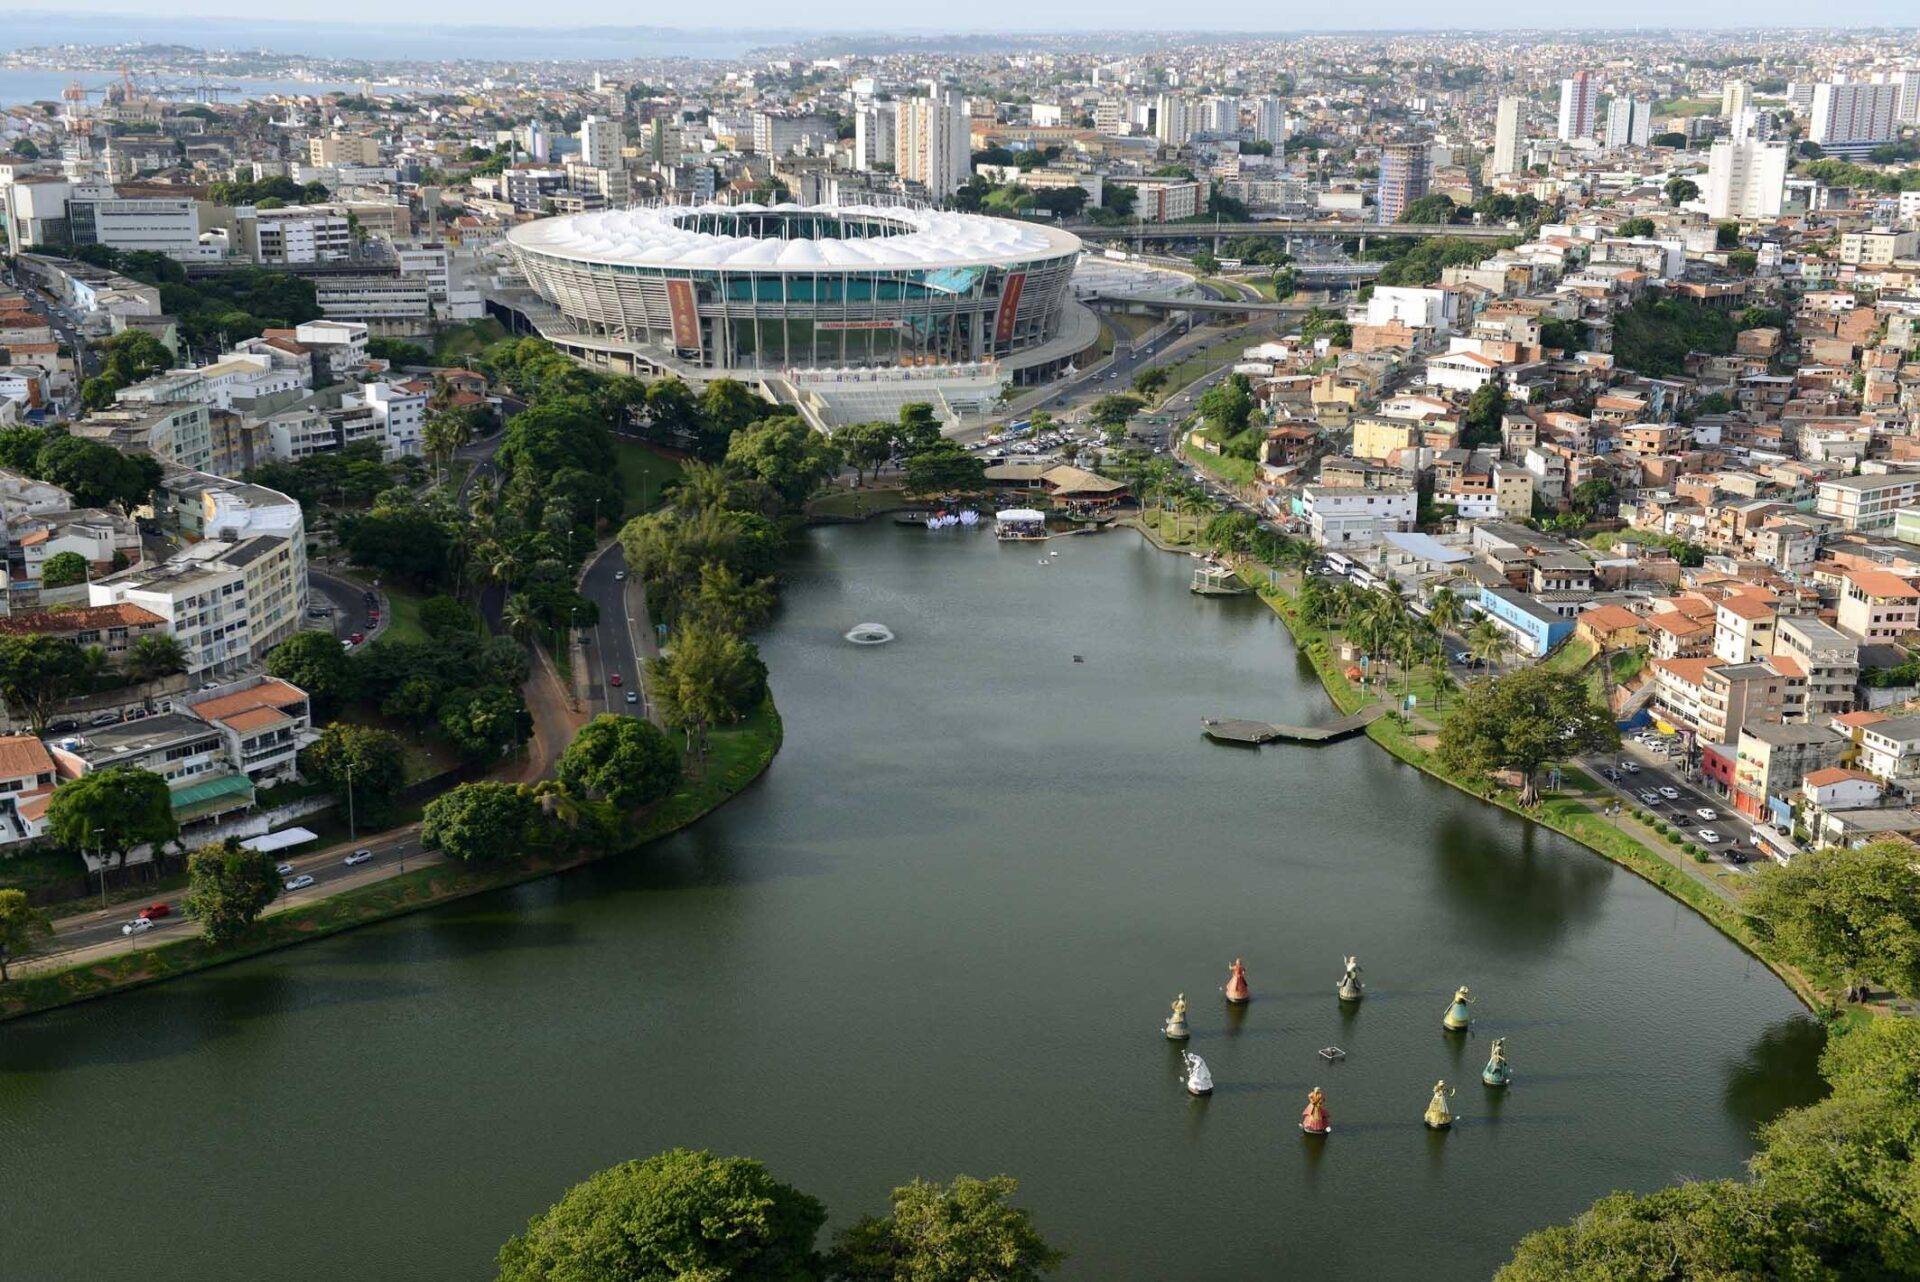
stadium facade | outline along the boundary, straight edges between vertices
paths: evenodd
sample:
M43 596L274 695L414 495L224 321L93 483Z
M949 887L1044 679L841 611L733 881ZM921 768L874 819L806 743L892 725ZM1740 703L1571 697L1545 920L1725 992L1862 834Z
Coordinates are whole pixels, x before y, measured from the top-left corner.
M767 377L795 369L870 369L996 363L1016 382L1046 377L1069 363L1092 341L1091 317L1071 298L1070 279L1082 243L1072 234L1042 224L906 206L738 205L639 207L536 220L508 232L509 251L528 285L553 312L533 319L543 336L595 363L675 372L689 377Z

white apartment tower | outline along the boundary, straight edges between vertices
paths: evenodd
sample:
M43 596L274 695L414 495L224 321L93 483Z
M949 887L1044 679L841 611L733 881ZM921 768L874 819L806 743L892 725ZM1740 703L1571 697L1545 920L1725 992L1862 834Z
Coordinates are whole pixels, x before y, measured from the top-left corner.
M1609 148L1644 147L1650 144L1653 101L1638 101L1621 96L1612 99L1609 106L1604 144Z
M1168 148L1177 148L1187 143L1195 129L1196 111L1184 96L1174 93L1162 93L1157 96L1155 103L1155 135L1161 145Z
M1739 118L1741 114L1752 107L1750 86L1745 80L1735 79L1726 82L1723 87L1721 110L1720 115L1730 122Z
M1862 155L1878 146L1891 141L1897 136L1896 117L1903 89L1902 85L1843 82L1829 82L1814 86L1809 139L1827 151L1844 155Z
M1564 143L1593 137L1598 123L1599 80L1591 71L1582 70L1561 81L1557 136Z
M896 164L898 107L895 102L875 100L862 104L856 112L853 157L856 170L871 171L881 164Z
M1257 101L1254 113L1254 136L1256 140L1272 144L1277 153L1283 149L1287 136L1285 100L1278 96L1266 96Z
M1786 141L1770 142L1751 138L1740 140L1721 138L1712 142L1704 198L1710 218L1718 219L1766 220L1780 215L1789 157L1789 145Z
M1215 135L1233 135L1238 133L1240 128L1240 99L1231 95L1216 95L1205 99L1203 106L1202 130Z
M966 182L971 173L970 118L962 95L947 89L935 89L929 96L904 99L898 104L895 171L904 179L923 184L933 199L945 199Z
M621 152L624 145L623 127L620 121L597 115L588 115L582 121L578 134L582 163L602 169L618 169L621 163Z
M1521 115L1523 100L1516 96L1501 96L1498 102L1493 149L1491 159L1491 173L1497 177L1521 171Z

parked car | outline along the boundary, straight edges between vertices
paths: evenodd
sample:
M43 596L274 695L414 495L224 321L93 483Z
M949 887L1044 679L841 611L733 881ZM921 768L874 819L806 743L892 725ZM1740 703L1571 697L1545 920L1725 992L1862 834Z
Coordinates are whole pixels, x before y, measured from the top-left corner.
M283 862L275 866L276 874L284 878L291 877L295 871L292 864L287 862Z
M1713 809L1709 807L1699 807L1693 813L1700 819L1707 822L1712 822L1718 819L1717 812Z
M365 638L362 632L356 631L349 635L348 640L351 644L356 646L362 643Z
M152 929L153 922L143 917L138 917L122 925L121 932L123 936L131 936Z
M284 888L288 891L295 891L309 887L316 883L313 875L303 874L285 881Z
M609 677L609 681L610 685L617 688L623 684L623 676L619 673L612 673Z
M1700 828L1697 834L1702 841L1710 845L1718 844L1723 840L1721 835L1715 830L1708 828Z
M1670 801L1679 800L1680 794L1678 790L1670 786L1663 786L1658 789L1660 796Z
M156 902L142 909L138 914L138 918L154 921L170 916L173 912L170 903L164 902Z
M1628 774L1636 774L1640 772L1640 768L1635 762L1629 761L1622 761L1622 767Z
M1611 782L1618 782L1621 777L1620 772L1611 767L1608 767L1603 770L1603 774L1606 779Z
M372 861L374 854L370 849L362 848L356 850L346 857L343 863L347 866L354 866Z

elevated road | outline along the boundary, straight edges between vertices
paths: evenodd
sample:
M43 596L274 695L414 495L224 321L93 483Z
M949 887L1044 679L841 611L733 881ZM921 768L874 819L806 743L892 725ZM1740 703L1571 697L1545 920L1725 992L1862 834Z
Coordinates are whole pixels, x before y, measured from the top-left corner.
M1225 300L1146 294L1105 292L1089 295L1085 301L1144 306L1158 310L1240 314L1304 315L1311 309L1307 305L1246 300Z
M1170 240L1257 237L1319 236L1419 238L1445 236L1484 241L1499 241L1517 235L1513 230L1502 226L1434 224L1378 224L1323 220L1276 220L1253 222L1187 223L1147 223L1119 226L1076 226L1070 229L1084 241Z

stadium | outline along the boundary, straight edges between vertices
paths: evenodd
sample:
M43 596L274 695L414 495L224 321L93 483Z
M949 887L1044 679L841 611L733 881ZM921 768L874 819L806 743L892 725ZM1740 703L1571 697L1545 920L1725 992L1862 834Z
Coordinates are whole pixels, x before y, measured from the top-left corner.
M594 364L705 377L765 378L796 370L867 370L992 364L1011 381L1029 382L1055 374L1095 340L1094 320L1071 296L1069 285L1081 241L1047 225L908 206L740 205L637 207L536 220L509 231L508 249L530 288L553 312L527 309L540 334Z

